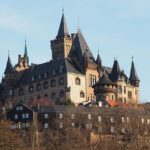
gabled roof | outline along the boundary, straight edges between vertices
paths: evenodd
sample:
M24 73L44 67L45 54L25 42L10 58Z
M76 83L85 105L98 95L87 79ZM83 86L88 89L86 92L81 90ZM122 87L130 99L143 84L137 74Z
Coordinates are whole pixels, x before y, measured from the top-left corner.
M69 34L66 21L64 14L63 12L62 16L59 28L58 33L56 37L57 38L61 38L65 36L69 36Z
M14 69L11 62L10 56L8 56L8 58L6 68L4 74L14 73Z
M133 60L131 66L130 76L129 80L132 81L140 81L137 74Z
M116 81L118 80L118 76L119 76L121 72L119 64L117 60L115 60L113 65L112 70L110 75L110 79L115 82Z
M80 30L77 31L79 32L77 32L74 40L73 41L72 47L70 52L69 57L76 57L78 60L81 66L82 65L83 65L84 58L86 55L86 59L87 58L89 62L94 63L95 63L95 60L92 54L86 41Z

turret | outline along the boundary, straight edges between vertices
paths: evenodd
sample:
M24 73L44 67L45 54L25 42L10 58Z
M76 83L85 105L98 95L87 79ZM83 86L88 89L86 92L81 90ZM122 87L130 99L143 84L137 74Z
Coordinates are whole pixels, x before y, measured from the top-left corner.
M25 38L25 45L24 52L24 56L25 62L28 67L29 64L29 58L27 49L26 40Z
M130 75L129 79L131 84L132 85L136 87L139 87L139 83L140 81L137 74L133 60L132 59L131 68Z
M96 61L97 65L97 70L99 74L100 77L102 67L102 63L99 53L98 53Z
M121 72L119 64L117 60L114 60L114 62L110 76L111 81L115 82L118 81L119 78L121 74Z

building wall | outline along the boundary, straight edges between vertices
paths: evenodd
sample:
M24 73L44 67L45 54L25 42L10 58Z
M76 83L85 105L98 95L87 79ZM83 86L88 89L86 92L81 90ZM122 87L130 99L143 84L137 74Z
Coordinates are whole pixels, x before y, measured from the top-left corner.
M69 97L72 101L73 102L76 104L78 104L86 100L86 96L85 83L85 76L81 74L69 73L67 75L67 87L70 87L70 93L68 99ZM77 77L78 78L80 79L80 85L77 85L75 81ZM81 90L84 94L84 97L80 97L80 94Z
M99 80L98 75L97 69L87 69L86 72L85 84L86 90L86 99L89 100L94 100L95 98L94 91L95 90L91 87L95 84L91 85L90 81L90 77L91 75L96 77L96 82L95 83Z

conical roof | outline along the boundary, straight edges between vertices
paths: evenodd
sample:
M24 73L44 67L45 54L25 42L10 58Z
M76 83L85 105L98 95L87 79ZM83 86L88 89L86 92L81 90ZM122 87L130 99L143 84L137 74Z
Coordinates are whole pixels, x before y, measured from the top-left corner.
M114 62L110 76L111 80L115 82L116 81L118 80L118 77L121 73L120 67L118 62L116 59Z
M63 12L62 16L59 28L58 33L56 37L57 38L61 38L65 36L69 36L69 34L66 21L64 14Z
M26 56L27 64L29 64L29 60L27 48L26 41L25 39L25 43L24 54L25 58Z
M4 74L14 73L14 71L11 61L10 56L8 56L8 58L6 68Z
M101 78L100 78L98 82L100 86L101 85L114 85L115 83L111 81L106 73L104 73Z
M131 66L130 76L129 80L132 81L140 81L137 74L133 60Z
M101 63L101 59L99 54L98 53L96 61L98 63L96 64Z

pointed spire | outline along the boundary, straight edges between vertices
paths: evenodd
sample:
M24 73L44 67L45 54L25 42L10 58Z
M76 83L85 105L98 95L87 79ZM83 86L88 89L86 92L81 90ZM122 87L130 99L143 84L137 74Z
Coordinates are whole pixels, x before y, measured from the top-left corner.
M27 63L28 65L29 63L29 59L27 49L26 39L25 37L25 42L24 55L26 59Z
M138 85L139 81L140 81L137 74L134 63L133 58L132 56L131 70L130 73L129 81L130 79L131 84L135 86Z
M14 70L11 62L10 55L9 53L11 52L8 52L8 58L6 68L4 74L14 73Z
M97 64L100 64L102 62L99 54L99 50L98 52L97 59L96 60Z
M114 60L114 62L112 70L110 76L111 80L115 82L116 81L117 81L119 76L121 72L119 64L117 60Z
M61 21L59 28L58 33L56 38L61 38L66 36L70 36L68 30L66 20L64 15L64 11L63 9Z

